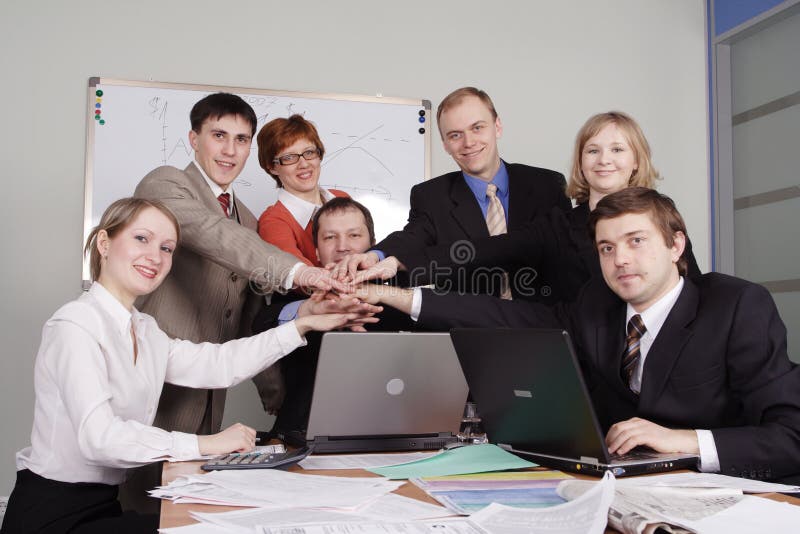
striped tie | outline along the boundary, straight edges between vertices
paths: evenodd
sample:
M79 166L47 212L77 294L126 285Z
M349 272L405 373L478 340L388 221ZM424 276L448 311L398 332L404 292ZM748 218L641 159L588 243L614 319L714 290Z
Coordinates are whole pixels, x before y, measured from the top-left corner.
M230 193L222 193L217 197L221 207L226 217L230 216Z
M640 344L641 338L647 330L639 314L632 316L627 326L626 350L622 360L621 371L622 377L629 386L631 379L638 365L640 358Z
M499 235L507 233L507 228L504 209L501 202L496 195L497 185L490 183L487 186L486 194L489 200L486 217L487 228L491 236ZM512 295L510 289L508 273L503 273L500 298L508 300L512 300Z

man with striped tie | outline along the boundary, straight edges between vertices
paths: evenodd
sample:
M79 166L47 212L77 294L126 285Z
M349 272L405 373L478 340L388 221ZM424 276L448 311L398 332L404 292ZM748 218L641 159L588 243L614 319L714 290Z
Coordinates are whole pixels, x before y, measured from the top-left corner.
M700 470L758 479L781 479L795 483L800 477L800 369L788 359L785 327L767 290L757 284L715 272L687 279L685 257L686 227L672 200L651 189L634 187L604 197L590 216L590 231L598 249L603 276L585 284L576 302L551 308L522 300L506 301L485 296L436 295L427 290L402 290L366 286L361 297L373 304L384 303L409 313L424 328L477 327L560 327L569 331L610 452L623 454L640 445L657 451L700 454Z
M394 276L399 265L425 266L409 271L410 285L432 284L441 291L453 291L465 294L490 294L507 298L521 298L550 303L561 297L550 292L555 273L523 268L513 272L505 272L498 268L485 270L477 275L458 268L439 269L425 260L426 247L448 246L457 264L462 265L474 259L473 240L501 234L523 227L540 215L550 213L554 207L568 212L572 205L564 193L565 179L561 173L547 169L501 160L498 144L503 132L503 126L491 98L486 92L474 87L462 87L448 94L438 106L436 119L444 148L460 169L414 185L411 191L408 222L402 230L393 232L367 253L352 255L341 260L334 273L374 267L381 259Z

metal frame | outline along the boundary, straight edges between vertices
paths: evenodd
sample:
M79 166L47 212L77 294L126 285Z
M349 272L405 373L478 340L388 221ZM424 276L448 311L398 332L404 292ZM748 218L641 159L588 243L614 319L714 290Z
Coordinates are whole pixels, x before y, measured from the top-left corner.
M712 237L714 241L713 264L715 270L724 273L735 274L734 249L734 212L737 207L750 204L750 200L745 199L733 200L733 125L794 104L800 96L796 93L733 116L731 77L731 44L750 36L779 21L800 12L800 0L788 0L718 36L714 36L714 14L715 0L710 0L711 51L712 97L713 101L711 106L713 134L712 141L714 169L712 193L713 199ZM766 193L774 198L782 192ZM761 197L752 201L764 203ZM783 192L792 196L793 191Z

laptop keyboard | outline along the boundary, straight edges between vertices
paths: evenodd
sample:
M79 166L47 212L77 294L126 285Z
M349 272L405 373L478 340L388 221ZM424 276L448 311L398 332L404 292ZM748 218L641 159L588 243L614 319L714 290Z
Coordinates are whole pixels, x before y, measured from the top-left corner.
M657 453L651 452L649 451L633 450L623 455L615 454L611 454L611 462L617 462L636 461L649 460L657 458Z

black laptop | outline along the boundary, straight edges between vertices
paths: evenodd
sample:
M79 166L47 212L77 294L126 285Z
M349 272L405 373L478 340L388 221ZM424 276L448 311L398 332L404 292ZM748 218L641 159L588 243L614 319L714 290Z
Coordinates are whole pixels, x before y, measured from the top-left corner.
M347 332L328 332L322 339L307 427L305 431L279 433L278 437L289 444L310 447L313 453L342 453L439 449L456 440L468 391L449 333L395 332L353 333Z
M552 468L599 476L609 469L617 477L697 467L698 455L664 454L638 448L623 456L609 454L579 367L569 336L566 331L549 329L452 329L451 336L472 396L476 403L490 441L520 456Z

